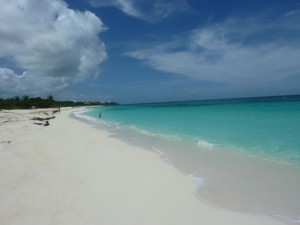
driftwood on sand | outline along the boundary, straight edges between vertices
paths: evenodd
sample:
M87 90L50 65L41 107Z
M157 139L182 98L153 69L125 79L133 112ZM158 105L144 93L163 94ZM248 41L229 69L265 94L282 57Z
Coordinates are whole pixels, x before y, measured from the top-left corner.
M33 117L32 120L43 121L45 121L45 123L33 123L37 125L49 126L50 125L49 121L50 119L54 119L55 117L56 116L51 116L49 117L44 117L46 118L38 117Z
M48 120L44 123L33 123L37 125L49 126L50 124Z
M53 119L56 117L54 116L50 117L43 118L39 117L33 117L32 120L44 121L48 120Z

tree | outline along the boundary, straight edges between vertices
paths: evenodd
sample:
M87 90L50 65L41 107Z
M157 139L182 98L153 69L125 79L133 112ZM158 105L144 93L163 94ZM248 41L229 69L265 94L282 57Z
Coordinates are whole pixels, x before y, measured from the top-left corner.
M25 108L25 109L30 107L29 100L29 96L28 95L24 95L22 98L22 102L21 103L23 108Z
M28 101L29 100L29 96L28 95L24 95L22 98L22 101Z
M51 95L50 94L47 98L47 107L52 107L55 101L54 100L53 96Z
M19 96L15 96L14 99L15 102L20 102L21 100Z
M50 101L54 101L54 99L52 95L50 95L46 98Z

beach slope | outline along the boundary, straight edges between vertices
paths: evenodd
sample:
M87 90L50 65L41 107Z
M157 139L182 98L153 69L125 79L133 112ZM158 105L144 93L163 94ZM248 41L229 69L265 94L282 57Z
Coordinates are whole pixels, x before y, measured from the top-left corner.
M50 126L34 124L32 118L45 112L34 110L23 111L4 111L0 112L0 223L7 225L30 225L35 224L44 225L94 225L180 225L184 224L197 225L241 224L246 225L278 225L282 223L271 218L228 211L202 202L196 198L195 193L196 184L179 172L169 164L159 159L156 153L131 146L110 136L110 134L96 129L70 117L71 110L64 110L59 114L55 114L56 118L49 120Z

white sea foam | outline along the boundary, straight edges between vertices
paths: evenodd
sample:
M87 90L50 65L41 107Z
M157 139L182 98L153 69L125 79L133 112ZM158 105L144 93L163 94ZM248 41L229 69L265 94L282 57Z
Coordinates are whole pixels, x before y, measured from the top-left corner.
M141 134L148 136L161 138L169 140L182 140L182 137L174 135L160 133L160 132L149 131L138 127L134 125L123 125L123 126L133 130Z
M87 109L79 110L81 111L76 111L72 113L75 117L83 119L90 122L97 123L98 125L100 124L105 125L109 127L113 125L116 125L117 123L114 124L106 122L107 121L101 120L100 119L84 114L90 110L86 108Z
M213 149L214 148L214 144L208 142L203 140L198 140L197 143L198 146L201 147L208 149Z
M159 150L155 148L152 148L152 151L156 152L159 156L160 157L162 157L164 154L164 152Z
M205 182L204 179L201 178L195 175L196 172L193 173L192 172L189 176L188 174L189 179L190 179L196 183L199 188L201 186L204 185Z
M77 111L74 111L72 114L77 117L79 117L88 118L82 114L84 114L84 113L89 111L89 109L87 108L83 109Z
M77 119L89 124L96 128L105 128L109 127L107 123L103 121L98 118L97 118L90 116L86 115L85 113L89 111L89 109L84 109L86 110L77 111L72 113L72 117L73 116Z
M300 216L297 216L293 218L281 215L276 215L274 216L280 219L289 223L298 224L300 224Z

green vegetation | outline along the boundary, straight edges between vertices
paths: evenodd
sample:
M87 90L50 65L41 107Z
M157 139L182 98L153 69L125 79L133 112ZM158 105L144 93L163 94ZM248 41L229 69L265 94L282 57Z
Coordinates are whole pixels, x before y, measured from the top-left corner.
M45 99L40 98L42 97L37 97L31 98L27 95L26 95L22 97L17 96L13 98L6 99L0 98L0 109L22 109L41 108L45 108L64 107L68 107L85 106L110 105L118 105L118 103L112 102L87 102L65 101L58 101L54 100L53 96L49 96Z

